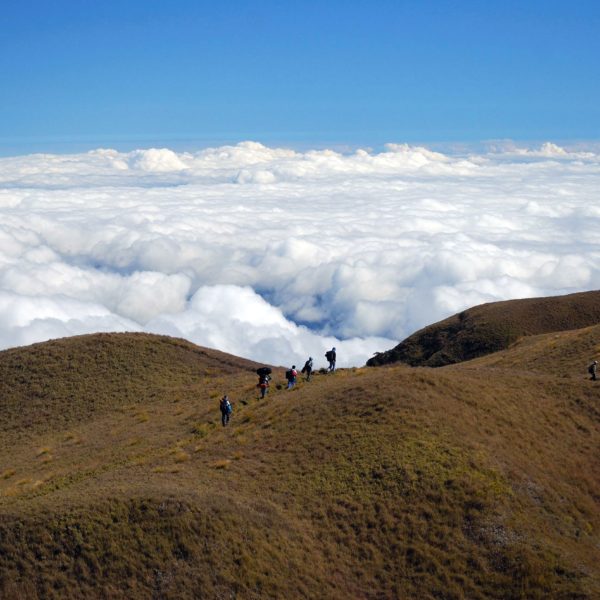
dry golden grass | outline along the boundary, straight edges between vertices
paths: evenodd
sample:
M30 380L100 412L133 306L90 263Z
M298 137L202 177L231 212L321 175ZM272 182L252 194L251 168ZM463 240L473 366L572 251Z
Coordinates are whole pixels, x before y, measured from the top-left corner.
M530 339L503 353L442 369L413 369L405 366L344 370L299 385L294 395L273 386L266 400L257 400L252 363L160 337L137 335L86 336L0 353L0 373L18 389L0 400L7 415L0 444L0 518L0 597L13 598L464 598L591 598L600 597L600 461L600 389L572 369L586 362L600 335L600 328ZM235 404L229 426L221 427L218 399L227 392ZM44 400L31 407L29 382L46 390ZM276 369L274 382L283 381L283 369ZM41 459L52 455L51 473Z
M555 377L564 378L588 379L587 367L591 361L597 358L600 360L600 326L596 325L558 334L554 333L524 337L511 346L510 350L498 352L475 360L470 362L470 368L479 368L484 366L549 374Z
M186 452L180 449L177 450L177 451L173 453L173 455L175 462L180 463L186 462L190 460L190 455Z
M140 411L135 414L135 417L138 423L142 423L146 422L150 420L150 417L147 411Z

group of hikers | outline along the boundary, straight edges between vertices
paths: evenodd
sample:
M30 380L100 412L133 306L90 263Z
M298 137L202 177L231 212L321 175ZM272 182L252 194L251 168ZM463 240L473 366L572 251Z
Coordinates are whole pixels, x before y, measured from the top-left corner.
M261 367L256 370L259 380L257 386L260 392L260 398L264 399L268 390L272 371L270 367ZM232 413L232 405L227 395L224 395L220 402L220 409L222 417L222 425L226 426L229 422L230 417ZM298 373L294 364L290 369L286 371L287 389L292 389L295 385L297 381ZM327 371L331 372L335 371L336 361L336 349L335 347L325 353L325 357L329 364ZM305 375L306 382L310 381L313 370L313 358L309 357L300 372ZM598 361L596 359L589 365L588 370L591 380L597 380L597 371Z
M272 368L264 366L257 369L256 372L259 378L257 386L259 389L261 399L264 399L267 393L271 379ZM226 426L229 422L230 417L232 413L232 405L227 395L224 395L220 401L220 408L222 419L222 425ZM285 374L287 382L287 390L292 389L297 383L298 373L294 364L291 369L287 370ZM334 372L336 367L336 362L337 356L335 347L325 353L325 357L328 362L327 372ZM311 376L313 372L313 360L310 356L306 361L301 371L305 376L307 382L311 380Z

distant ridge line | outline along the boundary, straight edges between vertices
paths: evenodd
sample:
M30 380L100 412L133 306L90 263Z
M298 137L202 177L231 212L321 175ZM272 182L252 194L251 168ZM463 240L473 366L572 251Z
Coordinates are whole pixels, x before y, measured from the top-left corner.
M503 350L524 336L578 329L600 323L600 291L596 290L565 295L502 301L482 304L465 310L439 322L429 325L414 333L392 349L377 354L367 361L367 366L379 366L399 362L415 366L439 367L469 360Z

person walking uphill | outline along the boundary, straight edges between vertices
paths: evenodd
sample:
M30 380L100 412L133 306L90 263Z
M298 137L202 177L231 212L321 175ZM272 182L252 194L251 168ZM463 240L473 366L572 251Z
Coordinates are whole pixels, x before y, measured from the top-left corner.
M309 358L305 363L303 367L301 372L306 375L306 382L310 381L312 371L313 367L313 361L312 357L309 357Z
M287 389L289 389L293 388L296 383L297 377L297 373L295 365L293 365L291 369L286 372L286 378L288 382Z
M261 367L256 371L259 377L259 381L257 385L260 390L260 398L264 399L266 394L268 390L269 385L271 370L269 367Z
M591 376L591 380L596 380L597 378L596 373L597 375L597 368L598 362L599 361L595 360L589 365L588 370L588 372Z
M232 406L227 395L224 395L220 402L220 407L222 418L222 423L223 427L227 425L230 419L232 412Z
M260 390L260 399L264 399L268 391L270 379L271 379L270 375L266 374L259 377L259 381L258 386Z
M332 350L325 352L325 356L329 363L328 371L332 372L335 371L336 361L336 348L334 347L333 346Z

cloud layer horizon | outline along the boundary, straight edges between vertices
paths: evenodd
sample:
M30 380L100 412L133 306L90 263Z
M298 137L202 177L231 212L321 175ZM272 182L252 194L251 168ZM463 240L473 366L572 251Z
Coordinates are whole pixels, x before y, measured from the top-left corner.
M319 367L325 350L336 345L341 366L362 365L374 352L386 350L416 330L473 305L506 299L560 294L600 288L600 207L596 205L600 179L600 154L594 151L569 151L548 142L535 150L509 146L478 154L452 155L406 145L390 144L380 153L360 149L348 155L330 150L295 151L245 142L191 153L177 153L168 149L146 149L126 153L106 148L74 155L40 154L0 159L0 348L6 348L63 336L100 331L145 331L180 336L200 344L269 363L287 365L314 356Z

